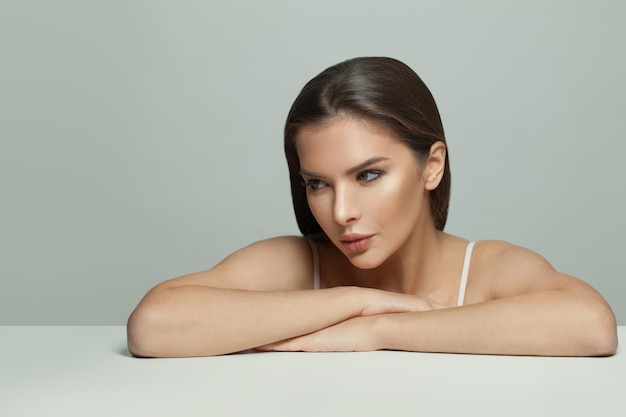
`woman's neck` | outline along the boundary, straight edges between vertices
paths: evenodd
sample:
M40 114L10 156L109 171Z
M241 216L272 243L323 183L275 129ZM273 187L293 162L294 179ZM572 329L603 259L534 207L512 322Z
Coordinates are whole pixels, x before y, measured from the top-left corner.
M450 304L456 295L461 272L466 241L457 237L447 234L432 227L423 229L412 234L401 248L378 267L368 270L358 270L356 278L359 285L390 291L429 297L443 304Z

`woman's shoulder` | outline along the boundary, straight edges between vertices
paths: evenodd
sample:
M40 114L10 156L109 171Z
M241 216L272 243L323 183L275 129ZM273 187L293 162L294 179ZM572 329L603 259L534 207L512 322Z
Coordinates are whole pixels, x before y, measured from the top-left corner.
M503 269L515 268L524 270L529 268L532 269L538 269L553 270L551 266L545 258L539 254L529 249L501 240L482 240L475 242L473 259L488 271L499 272Z
M212 268L170 280L167 285L204 285L224 288L266 291L282 291L311 289L313 285L313 268L312 249L306 238L295 236L278 236L254 242L232 253Z
M286 290L307 289L313 285L313 260L311 244L304 236L278 236L257 241L237 251L230 255L215 268L219 270L235 269L238 273L256 277L255 281L261 287L249 289L277 290Z
M245 246L235 253L239 252L243 252L249 255L253 255L259 252L263 255L273 255L276 251L284 253L288 252L292 254L302 254L306 251L310 256L311 250L311 246L307 238L302 236L288 235L276 236L256 241Z
M561 287L574 278L559 274L543 256L529 249L507 242L499 240L482 240L475 243L471 261L473 280L485 299L491 299L507 297L521 294L532 291Z
M223 262L236 258L245 258L249 260L252 258L257 258L261 260L275 261L279 260L283 262L291 260L297 263L305 258L310 260L312 252L311 243L305 236L284 235L267 238L253 242L235 251L222 261Z

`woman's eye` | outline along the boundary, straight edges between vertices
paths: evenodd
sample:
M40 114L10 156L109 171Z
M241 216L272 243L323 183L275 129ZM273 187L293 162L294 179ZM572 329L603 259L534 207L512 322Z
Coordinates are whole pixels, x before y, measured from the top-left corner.
M383 174L381 171L373 170L367 170L369 171L365 171L358 174L358 178L360 181L369 182L373 181L377 179Z
M305 181L306 188L307 187L313 190L318 190L322 188L327 185L324 181L317 179L313 179Z

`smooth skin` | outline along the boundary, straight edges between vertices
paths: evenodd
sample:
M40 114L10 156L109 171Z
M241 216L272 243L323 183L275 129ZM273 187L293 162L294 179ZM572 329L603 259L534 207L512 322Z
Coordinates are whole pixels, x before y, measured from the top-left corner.
M429 156L420 162L408 147L379 125L346 117L339 117L318 125L301 128L296 142L310 209L330 240L318 243L322 290L312 290L313 276L312 252L308 242L302 237L279 237L257 242L234 253L210 270L179 277L157 285L141 301L128 321L128 347L135 356L160 357L205 356L231 353L249 349L284 351L364 351L386 349L411 351L554 356L604 356L614 354L617 348L616 320L607 302L592 288L577 278L556 272L546 260L534 252L500 241L478 241L473 251L464 307L455 307L467 240L436 230L429 208L429 193L441 182L447 147L439 141L431 147ZM342 242L352 233L370 237L365 248L356 249Z

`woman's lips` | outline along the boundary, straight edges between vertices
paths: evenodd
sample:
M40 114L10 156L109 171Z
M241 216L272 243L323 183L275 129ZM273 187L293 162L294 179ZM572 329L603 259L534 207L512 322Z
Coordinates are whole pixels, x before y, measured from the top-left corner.
M364 250L368 248L372 239L373 235L365 236L367 235L349 235L340 237L340 241L345 248L349 251L354 252L359 252Z

